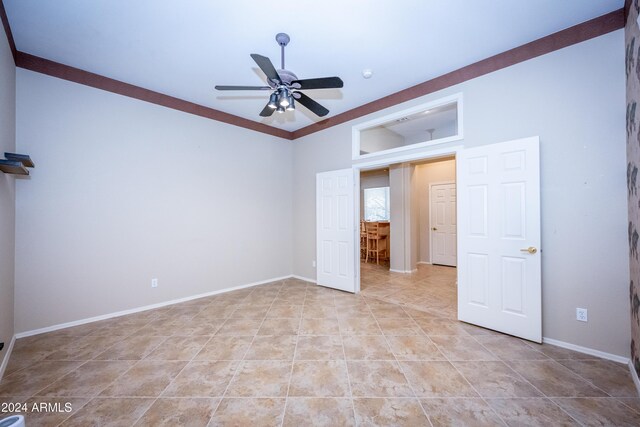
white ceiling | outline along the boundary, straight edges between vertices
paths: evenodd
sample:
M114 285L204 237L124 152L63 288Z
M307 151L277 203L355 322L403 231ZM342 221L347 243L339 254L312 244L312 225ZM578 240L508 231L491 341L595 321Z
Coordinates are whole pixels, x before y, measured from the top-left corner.
M286 32L292 37L286 52L286 66L301 78L340 76L344 82L344 89L306 91L309 95L328 108L332 116L504 51L623 7L624 0L394 0L307 1L266 3L247 0L222 1L205 0L3 0L18 50L287 130L295 130L320 120L301 106L295 111L262 119L258 114L266 104L268 92L215 92L214 85L264 85L264 76L248 54L258 53L269 57L278 69L281 54L274 38L277 32ZM374 70L373 78L365 80L361 73L365 67Z

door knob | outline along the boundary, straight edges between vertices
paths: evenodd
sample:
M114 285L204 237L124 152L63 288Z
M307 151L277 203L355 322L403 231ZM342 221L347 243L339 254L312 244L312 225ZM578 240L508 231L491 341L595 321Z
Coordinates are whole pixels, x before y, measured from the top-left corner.
M529 248L521 249L519 250L522 252L528 252L529 254L533 254L537 253L537 248L533 247L527 247Z
M432 230L435 231L438 229L436 227L432 227Z

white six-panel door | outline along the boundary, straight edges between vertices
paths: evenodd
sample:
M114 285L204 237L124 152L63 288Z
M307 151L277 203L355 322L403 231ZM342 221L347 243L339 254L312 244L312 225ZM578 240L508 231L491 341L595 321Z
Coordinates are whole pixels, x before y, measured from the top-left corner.
M352 169L346 169L316 174L316 183L317 271L317 283L320 285L355 293L356 286L355 279L355 257L354 253L355 231L354 202L355 198L354 187L354 173Z
M540 227L539 141L537 137L461 150L457 157L458 215L458 316L460 320L541 343L541 274Z
M430 203L431 247L432 251L431 262L435 264L451 266L456 266L457 262L457 235L456 212L456 183L448 183L446 184L434 184L430 186Z

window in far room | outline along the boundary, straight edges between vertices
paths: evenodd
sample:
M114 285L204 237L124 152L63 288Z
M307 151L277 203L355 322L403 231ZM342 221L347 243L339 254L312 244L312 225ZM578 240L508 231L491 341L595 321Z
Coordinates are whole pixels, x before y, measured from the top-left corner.
M372 188L364 189L364 219L368 221L389 221L390 217L389 200L389 187L379 187L377 188Z

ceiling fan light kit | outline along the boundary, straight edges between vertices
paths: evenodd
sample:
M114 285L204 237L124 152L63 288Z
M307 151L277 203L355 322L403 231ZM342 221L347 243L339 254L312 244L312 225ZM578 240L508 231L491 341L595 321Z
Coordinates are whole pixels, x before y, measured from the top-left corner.
M275 38L281 49L281 69L276 70L269 58L256 54L250 54L253 59L266 76L268 86L215 86L216 90L273 90L269 97L268 103L260 113L261 117L270 117L274 111L281 113L296 110L295 100L320 117L326 116L330 111L300 91L301 90L343 88L343 81L338 77L330 77L299 80L295 74L285 68L285 48L291 39L286 33L278 33Z

